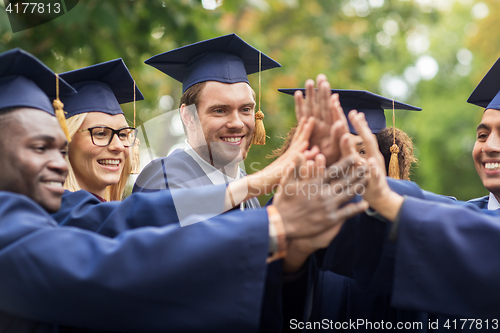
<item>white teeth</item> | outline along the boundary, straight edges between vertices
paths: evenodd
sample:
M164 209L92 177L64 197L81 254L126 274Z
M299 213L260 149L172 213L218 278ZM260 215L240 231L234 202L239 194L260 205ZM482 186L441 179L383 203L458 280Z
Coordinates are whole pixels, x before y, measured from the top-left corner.
M99 160L98 163L102 165L111 165L116 166L120 164L120 160L108 159L104 160Z
M49 181L47 182L43 182L46 184L51 186L60 187L62 188L63 186L63 184L59 182Z
M232 137L228 138L223 138L222 137L223 141L234 143L240 142L242 138L243 137Z
M500 170L500 163L485 163L485 168L488 170Z

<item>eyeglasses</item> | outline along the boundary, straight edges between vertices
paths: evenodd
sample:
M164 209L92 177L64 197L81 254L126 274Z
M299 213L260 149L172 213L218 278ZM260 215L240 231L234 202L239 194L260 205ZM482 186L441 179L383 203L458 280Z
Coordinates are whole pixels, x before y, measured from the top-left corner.
M134 145L136 139L137 133L137 129L132 127L128 127L115 130L111 128L104 126L98 126L80 130L77 132L88 131L90 132L91 138L93 144L100 147L104 147L109 145L113 139L115 133L119 139L124 147L129 147Z

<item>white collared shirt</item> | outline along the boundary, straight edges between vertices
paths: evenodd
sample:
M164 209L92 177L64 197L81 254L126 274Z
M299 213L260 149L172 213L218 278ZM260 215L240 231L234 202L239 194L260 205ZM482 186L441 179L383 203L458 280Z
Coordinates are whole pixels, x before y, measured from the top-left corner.
M196 152L190 145L186 139L185 143L187 147L183 150L193 158L214 185L228 184L233 181L242 177L242 169L238 166L236 178L232 178L217 169L207 162L200 156ZM240 209L243 210L245 205L243 201L240 205Z
M500 204L499 202L493 194L493 193L490 192L489 197L488 206L488 210L495 210L500 209Z

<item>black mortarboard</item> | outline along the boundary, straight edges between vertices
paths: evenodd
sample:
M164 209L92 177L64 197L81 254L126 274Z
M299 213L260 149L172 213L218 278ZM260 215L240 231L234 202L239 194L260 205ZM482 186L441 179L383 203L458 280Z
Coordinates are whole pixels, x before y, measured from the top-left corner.
M79 93L62 100L65 104L66 116L68 118L77 114L88 112L101 112L113 115L116 114L124 114L119 104L127 103L134 101L134 86L135 88L136 101L145 99L139 89L137 88L131 75L122 59L121 58L60 74L60 77L73 86Z
M39 60L32 55L22 49L16 48L0 54L0 109L16 107L22 107L33 108L45 111L54 116L55 114L51 99L55 99L57 94L56 87L57 82L56 74L49 68ZM77 92L63 80L59 79L59 94L62 96L67 96Z
M500 110L500 57L483 78L469 97L467 102L473 104L483 107L487 109L493 109Z
M382 129L386 128L386 121L384 109L398 109L416 111L421 111L421 108L400 102L363 90L352 90L332 89L332 94L335 93L339 94L339 99L347 119L347 115L352 109L356 109L359 112L363 112L370 128L374 134L378 133ZM292 95L298 90L301 90L305 95L305 89L278 89L280 92ZM349 122L349 128L351 133L356 134L356 132Z
M144 62L156 68L175 79L183 83L183 93L191 86L197 83L207 81L216 81L226 83L249 82L246 75L259 72L259 55L260 51L248 44L235 34L226 35L192 44L154 56ZM281 67L281 65L266 55L262 54L260 70L262 71L277 67Z

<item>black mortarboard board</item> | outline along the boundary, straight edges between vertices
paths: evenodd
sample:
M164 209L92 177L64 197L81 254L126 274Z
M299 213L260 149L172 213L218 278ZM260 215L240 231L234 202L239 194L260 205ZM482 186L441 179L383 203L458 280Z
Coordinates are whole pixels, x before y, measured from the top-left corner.
M119 104L127 103L134 101L134 86L135 88L136 100L143 100L144 98L142 94L135 84L133 79L122 58L67 72L60 74L60 77L73 86L79 92L76 95L63 99L65 105L66 117L68 118L77 114L88 112L101 112L113 115L116 114L124 114Z
M483 107L487 109L493 109L500 110L500 57L483 78L469 97L467 102L473 104Z
M56 74L48 67L35 57L22 49L16 48L0 54L0 109L16 107L24 107L42 110L54 116L55 114L51 99L56 98ZM75 94L75 90L63 80L59 79L59 95L64 96Z
M416 111L421 111L421 108L400 102L363 90L352 90L332 89L330 92L339 94L339 99L347 119L347 115L352 109L356 109L359 112L363 112L370 128L374 134L378 133L382 129L386 128L386 121L384 109L394 109L398 109ZM280 92L292 95L298 90L301 90L305 95L305 89L278 89ZM351 133L356 134L356 132L349 122L349 128Z
M183 93L191 86L197 83L207 81L216 81L226 83L249 82L246 75L259 72L259 55L260 51L248 44L235 34L226 35L192 44L154 56L144 62L156 68L175 79L183 83ZM280 64L264 54L262 55L260 71L282 66Z

